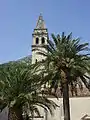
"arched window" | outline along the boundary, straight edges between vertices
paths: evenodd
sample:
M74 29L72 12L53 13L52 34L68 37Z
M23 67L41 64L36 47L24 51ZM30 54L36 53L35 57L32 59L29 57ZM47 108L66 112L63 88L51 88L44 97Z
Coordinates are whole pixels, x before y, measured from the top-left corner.
M42 59L42 63L44 60L45 59Z
M46 43L45 42L45 38L43 36L42 38L42 44Z
M36 64L37 62L37 58L35 62Z
M36 44L39 44L39 38L37 36L36 40Z

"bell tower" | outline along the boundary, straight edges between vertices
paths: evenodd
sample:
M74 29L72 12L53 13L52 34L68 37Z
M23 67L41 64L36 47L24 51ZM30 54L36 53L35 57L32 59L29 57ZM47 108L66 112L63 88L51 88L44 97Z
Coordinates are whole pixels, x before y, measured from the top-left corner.
M45 56L41 55L37 53L39 49L40 50L45 51L44 45L45 46L47 46L48 42L47 44L48 35L48 31L46 27L45 26L44 19L43 21L43 17L40 13L40 15L37 21L36 27L33 32L32 37L33 37L32 50L32 64L33 64L38 61L43 61L41 60L45 59Z

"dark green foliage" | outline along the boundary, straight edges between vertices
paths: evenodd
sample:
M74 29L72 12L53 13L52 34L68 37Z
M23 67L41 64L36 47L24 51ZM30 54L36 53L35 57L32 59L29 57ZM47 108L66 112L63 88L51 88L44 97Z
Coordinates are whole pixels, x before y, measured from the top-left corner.
M4 64L0 66L0 100L2 101L1 105L3 105L3 107L1 106L3 108L7 106L8 106L10 111L9 112L9 119L11 120L11 119L13 120L17 118L17 120L20 120L19 116L20 117L22 117L22 113L24 113L24 114L29 112L29 113L33 114L33 112L36 112L39 116L40 114L40 112L37 106L41 106L42 107L46 110L49 110L52 115L52 108L55 108L56 106L56 104L50 100L49 101L46 97L39 94L40 91L42 78L40 73L40 71L38 75L37 73L37 69L35 69L34 65L28 64L25 62L9 62L11 63ZM20 113L19 115L17 111L21 112Z
M47 48L45 45L45 49L48 51L46 52L39 50L38 50L37 54L42 54L47 58L43 61L37 63L41 65L41 66L45 66L43 68L43 72L45 72L45 77L48 76L46 82L48 81L51 86L51 87L60 86L62 89L63 96L64 108L64 119L66 120L70 120L69 105L69 94L68 87L71 86L72 88L72 92L77 89L73 89L73 88L77 88L77 84L80 88L81 89L86 86L90 91L89 81L90 81L89 73L90 75L90 58L88 53L87 55L85 51L88 51L89 53L88 43L84 43L82 45L80 42L80 38L74 39L72 37L72 33L71 33L67 36L65 36L64 31L60 37L60 35L54 36L56 35L52 34L52 41L48 40L48 44ZM82 85L83 82L85 86ZM68 92L64 92L67 91L68 91ZM47 71L47 75L46 73ZM65 102L66 101L68 102Z

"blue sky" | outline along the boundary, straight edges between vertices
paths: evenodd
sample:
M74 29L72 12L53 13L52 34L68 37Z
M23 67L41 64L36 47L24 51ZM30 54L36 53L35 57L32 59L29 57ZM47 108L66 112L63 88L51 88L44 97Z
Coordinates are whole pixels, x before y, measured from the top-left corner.
M49 34L54 33L56 34L64 31L67 34L71 32L72 32L74 37L81 37L81 42L90 42L90 0L0 0L0 63L3 63L9 61L16 60L25 56L30 55L31 55L32 34L34 27L35 29L36 23L36 22L41 11L42 14L49 32Z

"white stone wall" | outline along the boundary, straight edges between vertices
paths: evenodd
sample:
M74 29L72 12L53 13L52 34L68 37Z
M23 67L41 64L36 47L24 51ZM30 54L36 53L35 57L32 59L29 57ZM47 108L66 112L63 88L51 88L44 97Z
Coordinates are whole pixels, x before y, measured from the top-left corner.
M41 52L37 50L36 50L32 52L32 63L33 65L36 61L37 58L37 61L42 61L40 60L45 59L45 56L39 54L36 52ZM37 49L45 51L45 49L43 48L37 47Z
M70 109L71 113L71 120L80 120L83 116L87 115L86 114L90 116L90 97L80 97L78 98L72 98L70 99L71 111Z
M37 36L39 35L33 37L33 45L36 45L38 47L34 47L34 48L47 52L43 46L44 45L47 45L47 35L45 36L46 35ZM41 52L37 50L33 51L32 52L32 63L33 65L36 61L37 58L37 61L42 61L40 60L45 59L45 56L38 54L37 53L37 52ZM42 37L46 38L45 39L45 43L43 44L41 42ZM36 37L40 38L39 39L39 44L36 44ZM41 46L41 47L40 48L40 46Z
M75 98L70 98L70 106L71 120L81 120L82 117L86 115L86 114L90 116L90 97L79 97ZM33 120L63 120L64 116L63 115L63 106L62 99L61 97L58 101L56 98L52 98L60 107L59 106L56 110L52 110L54 111L54 115L52 117L48 111L47 119L46 119L45 115L45 111L44 113L43 109L40 109L41 113L44 117L45 118L39 118L41 119L37 118L39 119L36 118Z

